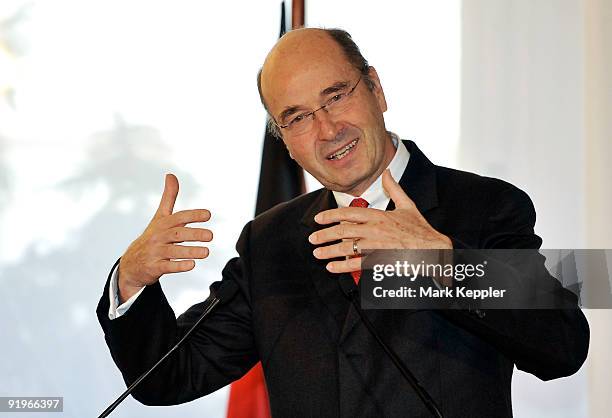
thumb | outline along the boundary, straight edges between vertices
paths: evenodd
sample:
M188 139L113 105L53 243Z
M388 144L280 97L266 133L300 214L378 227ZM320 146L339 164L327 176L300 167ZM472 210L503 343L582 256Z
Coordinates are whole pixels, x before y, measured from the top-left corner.
M164 189L159 206L156 212L155 216L156 218L164 216L168 216L172 214L178 193L179 189L179 183L177 178L174 174L168 173L165 177L165 184Z
M395 204L395 207L399 209L404 208L408 208L414 206L414 203L408 196L401 187L395 180L392 176L389 169L387 169L383 172L382 179L382 184L385 191L390 198Z

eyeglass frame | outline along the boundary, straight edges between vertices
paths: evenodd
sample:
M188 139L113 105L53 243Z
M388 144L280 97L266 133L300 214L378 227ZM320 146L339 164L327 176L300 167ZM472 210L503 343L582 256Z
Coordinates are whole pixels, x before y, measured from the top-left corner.
M333 104L334 103L329 103L329 102L325 104L316 109L306 113L302 115L304 119L309 117L312 116L314 122L314 119L315 113ZM352 88L345 94L345 98L349 98L354 92L363 77L363 73L361 73L359 78L358 80ZM290 126L291 122L285 125L282 125L278 124L275 120L275 125L279 128L286 129Z

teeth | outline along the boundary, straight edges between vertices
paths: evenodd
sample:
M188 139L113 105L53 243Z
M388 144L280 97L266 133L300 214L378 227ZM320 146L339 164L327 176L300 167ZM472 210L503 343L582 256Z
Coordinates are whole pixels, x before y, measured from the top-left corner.
M345 157L349 152L349 150L355 146L358 140L359 139L355 139L344 147L333 154L327 159L332 160L339 160Z

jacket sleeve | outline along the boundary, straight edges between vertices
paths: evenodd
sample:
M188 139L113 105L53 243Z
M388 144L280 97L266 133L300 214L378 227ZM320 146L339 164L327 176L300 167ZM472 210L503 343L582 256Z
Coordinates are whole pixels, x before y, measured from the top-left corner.
M133 393L134 398L146 405L171 405L187 402L212 392L243 376L258 360L251 325L251 310L248 287L248 255L247 246L250 224L246 225L236 246L241 257L229 260L223 271L222 281L233 280L240 286L236 296L226 304L220 305L200 325L183 345L161 364L157 371L148 376ZM208 300L193 306L177 318L169 304L159 283L147 287L123 316L113 320L108 319L109 300L108 279L97 309L97 315L113 359L128 386L162 357L186 332L196 321L207 305ZM211 284L211 292L219 286L221 282Z
M514 362L519 369L532 374L543 380L548 380L570 375L578 371L587 357L589 342L589 326L584 315L577 305L577 297L559 284L555 282L557 297L563 300L563 309L489 309L449 310L440 312L450 320L477 335L489 343ZM538 249L542 241L534 232L536 215L532 202L525 192L508 184L497 196L482 226L477 248L488 249ZM531 281L556 281L549 274L544 265L544 258L540 256L538 264L529 268L527 277L522 278ZM455 249L469 249L468 245L451 237Z

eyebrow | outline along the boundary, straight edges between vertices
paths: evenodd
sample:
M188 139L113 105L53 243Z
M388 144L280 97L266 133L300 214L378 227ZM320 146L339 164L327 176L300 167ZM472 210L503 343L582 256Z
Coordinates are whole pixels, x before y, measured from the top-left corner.
M335 83L331 86L321 91L320 96L323 97L327 96L331 94L347 88L349 85L349 83L345 81L343 82L337 82Z
M337 82L328 87L324 89L320 92L320 97L324 98L329 95L337 92L347 88L350 84L346 81L341 82ZM284 109L279 116L279 120L281 123L285 123L287 118L292 115L296 113L303 108L302 106L292 105Z
M279 120L281 123L285 123L287 118L292 115L298 112L299 111L301 107L299 106L293 105L295 106L290 106L285 109L279 116Z

